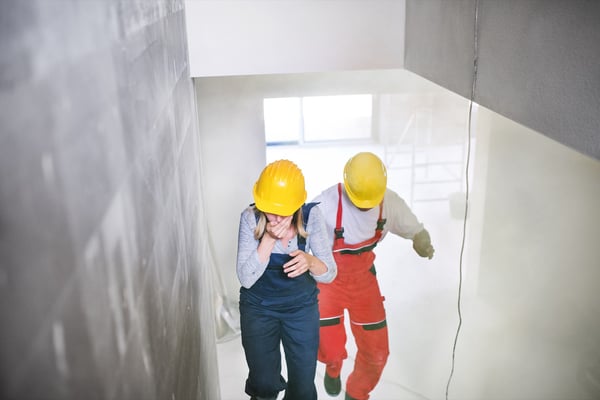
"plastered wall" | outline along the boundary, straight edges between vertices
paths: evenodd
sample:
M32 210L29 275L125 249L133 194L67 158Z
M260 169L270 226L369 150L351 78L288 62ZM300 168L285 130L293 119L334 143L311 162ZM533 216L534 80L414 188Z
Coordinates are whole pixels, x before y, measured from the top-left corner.
M0 2L0 399L219 399L211 287L206 265L207 249L197 119L187 54L183 1L60 1L32 0Z
M186 0L186 7L190 55L190 76L199 77L314 72L400 68L403 64L403 45L405 0L329 0L325 1L303 0L201 0Z

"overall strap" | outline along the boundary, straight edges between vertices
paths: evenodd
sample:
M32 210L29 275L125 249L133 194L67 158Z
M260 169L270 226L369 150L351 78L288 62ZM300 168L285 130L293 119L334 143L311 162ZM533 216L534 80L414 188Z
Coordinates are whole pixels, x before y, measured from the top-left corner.
M387 219L383 219L382 217L383 207L383 200L382 200L379 206L379 215L378 217L376 231L383 231L385 223L386 223Z
M336 221L336 226L334 230L334 240L343 239L344 228L342 226L342 184L338 182L338 203Z
M374 236L362 242L354 244L347 244L344 239L343 234L344 230L342 226L342 197L341 184L338 184L338 205L336 227L334 231L335 234L333 252L341 254L359 254L373 250L377 245L383 234L383 230L387 219L382 218L383 212L383 199L379 205L379 213L375 229Z
M316 202L310 202L312 203L307 203L302 206L302 217L303 221L302 221L304 229L306 230L310 212L312 208L318 204L320 203ZM298 248L303 251L305 251L306 240L307 239L298 234L297 236L298 244Z
M380 204L380 210L376 228L375 233L375 238L377 239L377 243L382 238L384 226L387 220L382 218L383 200Z

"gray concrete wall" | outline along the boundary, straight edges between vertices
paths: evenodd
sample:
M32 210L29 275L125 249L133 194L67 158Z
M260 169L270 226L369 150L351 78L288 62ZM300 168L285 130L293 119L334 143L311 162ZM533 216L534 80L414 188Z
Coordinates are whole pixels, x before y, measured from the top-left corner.
M475 41L475 11L477 7L477 77L474 98L475 102L589 156L600 159L600 45L600 2L581 0L530 0L508 1L486 0L434 0L430 1L408 0L406 14L405 68L468 98L471 98Z
M183 1L76 1L17 0L0 2L0 399L219 399L210 276L204 262L207 256L198 131L193 85L189 77Z

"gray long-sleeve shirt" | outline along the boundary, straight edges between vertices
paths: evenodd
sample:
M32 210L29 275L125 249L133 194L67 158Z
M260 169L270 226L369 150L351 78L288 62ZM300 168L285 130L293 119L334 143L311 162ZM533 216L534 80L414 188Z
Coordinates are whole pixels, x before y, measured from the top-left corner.
M242 286L249 289L262 275L266 269L268 261L263 263L259 261L257 250L259 243L254 237L254 230L256 226L256 219L252 206L241 212L238 237L237 276ZM322 213L317 207L313 207L310 212L306 228L309 235L306 239L305 252L310 253L327 265L327 272L321 275L310 274L317 282L328 283L332 281L337 274L337 268L327 236L325 221ZM287 254L298 249L297 236L294 236L286 248L278 240L276 243L272 253Z

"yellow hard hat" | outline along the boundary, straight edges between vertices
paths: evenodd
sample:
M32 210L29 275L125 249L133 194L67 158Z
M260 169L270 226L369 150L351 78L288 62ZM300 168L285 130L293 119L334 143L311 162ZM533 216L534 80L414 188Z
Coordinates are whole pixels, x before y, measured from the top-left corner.
M385 166L379 157L370 152L360 152L349 159L346 164L344 170L344 184L347 195L355 206L359 208L372 208L378 205L382 200L386 191L387 181L387 174Z
M294 214L305 202L307 195L305 188L304 176L298 166L289 160L279 160L271 163L264 168L253 189L253 195L256 207L261 211L282 216L288 216Z

